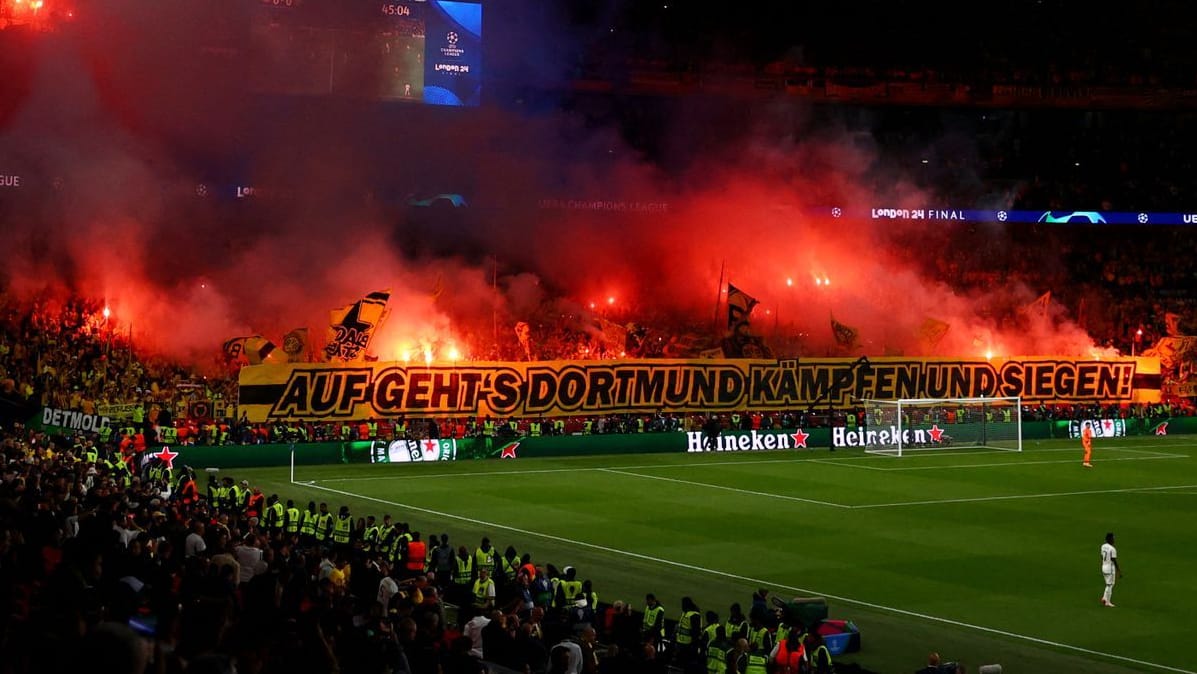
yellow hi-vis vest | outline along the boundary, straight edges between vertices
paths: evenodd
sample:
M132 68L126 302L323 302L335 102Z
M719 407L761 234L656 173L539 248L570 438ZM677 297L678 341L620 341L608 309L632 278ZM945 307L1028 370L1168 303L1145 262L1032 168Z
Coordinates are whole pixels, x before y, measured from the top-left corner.
M334 543L341 544L349 544L352 528L352 517L338 517L335 522L332 537Z

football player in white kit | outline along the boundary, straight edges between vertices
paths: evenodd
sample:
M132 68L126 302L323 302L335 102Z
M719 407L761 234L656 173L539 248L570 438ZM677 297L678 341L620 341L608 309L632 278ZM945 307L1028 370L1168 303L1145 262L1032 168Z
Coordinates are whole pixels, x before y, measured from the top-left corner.
M1112 592L1116 578L1121 578L1122 574L1117 558L1117 553L1114 543L1115 538L1113 533L1106 533L1105 543L1100 547L1102 563L1101 569L1105 580L1105 589L1101 599L1102 606L1115 607L1111 600Z

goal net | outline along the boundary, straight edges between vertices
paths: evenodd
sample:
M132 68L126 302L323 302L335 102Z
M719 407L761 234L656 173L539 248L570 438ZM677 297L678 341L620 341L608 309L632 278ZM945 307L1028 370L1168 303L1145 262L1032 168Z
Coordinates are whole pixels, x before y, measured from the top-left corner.
M908 452L926 450L980 448L1014 451L1022 451L1021 407L1019 398L980 398L863 400L865 411L865 452L899 457Z

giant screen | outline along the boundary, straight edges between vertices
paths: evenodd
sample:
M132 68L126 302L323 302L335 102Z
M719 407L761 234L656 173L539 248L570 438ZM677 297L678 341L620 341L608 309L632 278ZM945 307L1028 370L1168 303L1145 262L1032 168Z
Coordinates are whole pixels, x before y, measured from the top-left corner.
M257 93L290 95L337 96L360 99L462 106L479 106L482 88L482 3L452 0L257 0L250 23L250 86Z

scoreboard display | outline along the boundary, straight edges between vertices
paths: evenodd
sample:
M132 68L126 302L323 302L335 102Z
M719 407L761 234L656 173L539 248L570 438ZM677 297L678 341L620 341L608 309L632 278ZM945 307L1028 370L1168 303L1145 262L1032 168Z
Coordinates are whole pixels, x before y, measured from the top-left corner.
M482 3L456 0L258 0L250 20L250 88L257 93L317 96L341 96L355 99L405 102L457 106L479 106L481 95Z

